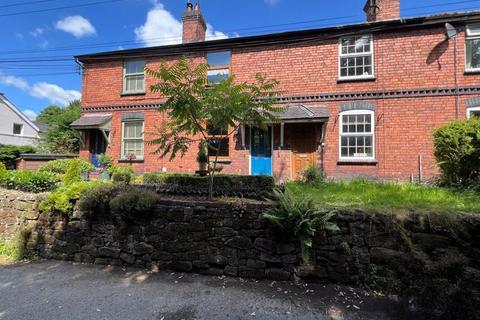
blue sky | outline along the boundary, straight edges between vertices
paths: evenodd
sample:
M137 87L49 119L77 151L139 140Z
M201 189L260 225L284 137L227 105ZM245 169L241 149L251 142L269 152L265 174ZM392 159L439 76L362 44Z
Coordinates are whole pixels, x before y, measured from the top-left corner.
M81 78L71 57L78 54L155 45L180 41L181 33L180 19L187 1L178 0L1 0L0 5L0 39L0 90L21 110L32 118L49 104L65 105L71 100L79 97L81 90ZM248 35L359 22L364 20L363 7L365 0L345 0L337 1L315 0L201 0L202 10L209 26L208 39ZM480 0L401 0L402 16L407 17L441 12L480 9Z

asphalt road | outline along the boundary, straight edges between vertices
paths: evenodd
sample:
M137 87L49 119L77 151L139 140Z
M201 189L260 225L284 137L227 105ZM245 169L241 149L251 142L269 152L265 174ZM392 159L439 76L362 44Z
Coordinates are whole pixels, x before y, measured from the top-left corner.
M347 287L321 284L295 284L287 282L260 281L167 272L149 272L133 269L124 270L120 268L75 264L53 261L43 261L0 267L0 319L20 319L65 320L86 319L183 320L204 319L208 320L225 319L317 319L408 319L399 303L387 298L374 296L366 292Z

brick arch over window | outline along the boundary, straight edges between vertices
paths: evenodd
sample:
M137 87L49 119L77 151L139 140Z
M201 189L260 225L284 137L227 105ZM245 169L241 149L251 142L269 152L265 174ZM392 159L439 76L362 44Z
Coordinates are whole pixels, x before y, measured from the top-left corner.
M471 98L466 100L467 107L469 108L476 107L480 107L480 97L474 97L476 98Z
M339 113L343 112L355 110L362 110L375 111L376 107L374 103L370 102L353 102L349 103L339 104Z

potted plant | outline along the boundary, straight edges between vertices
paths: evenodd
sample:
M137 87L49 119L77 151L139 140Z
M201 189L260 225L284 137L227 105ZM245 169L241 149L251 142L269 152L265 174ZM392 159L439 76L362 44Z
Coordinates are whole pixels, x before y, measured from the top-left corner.
M209 161L208 157L208 153L207 148L206 148L204 143L200 143L199 146L199 148L197 156L197 161L199 165L199 170L200 172L204 172L207 171L208 165L208 161Z

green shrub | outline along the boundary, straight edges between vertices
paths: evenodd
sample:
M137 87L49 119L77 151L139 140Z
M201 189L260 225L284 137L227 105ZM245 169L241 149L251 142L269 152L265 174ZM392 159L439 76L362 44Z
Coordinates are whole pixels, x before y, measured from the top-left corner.
M17 261L21 260L25 258L26 246L27 241L31 234L31 229L22 227L17 230L13 239L8 241L0 237L0 256L3 256L12 261Z
M5 164L4 164L0 162L0 177L5 175L8 174L8 170L6 168Z
M325 176L323 171L319 168L316 166L312 165L306 168L302 173L302 181L305 183L311 184L320 183L324 181L325 180Z
M158 194L152 191L136 188L132 188L114 197L110 202L111 214L123 220L133 220L144 217L152 211L158 205L160 198Z
M310 250L315 233L319 229L333 231L339 231L338 226L330 221L333 215L329 212L322 211L316 208L312 199L297 199L293 197L288 190L281 191L279 190L274 190L271 202L274 206L266 211L262 216L270 221L292 236L299 240L302 258L305 264L308 264L310 259Z
M40 167L38 171L51 172L63 175L66 173L71 163L74 162L79 166L81 172L90 172L94 170L94 166L90 163L84 160L80 159L59 159L57 160L49 161Z
M107 171L109 175L113 175L113 174L117 168L114 164L113 162L113 158L110 156L106 154L102 154L97 156L97 160L100 167Z
M117 183L121 183L130 184L131 181L133 177L134 172L131 166L124 166L116 168L112 175L112 180Z
M71 214L75 205L80 198L82 194L91 189L97 182L93 182L77 181L69 184L65 184L61 186L53 192L51 193L40 203L39 208L42 211L47 212L51 212L55 211L60 212L66 214Z
M231 175L214 175L213 195L218 196L235 196L259 199L263 199L269 195L275 187L275 182L273 177L269 176L253 176ZM159 192L174 194L189 195L208 195L209 176L206 177L184 174L149 173L144 175L144 185L152 184L156 185Z
M47 172L31 171L10 171L0 176L0 186L9 189L13 189L26 192L32 192L37 193L42 192L51 191L56 188L60 180L58 176L52 173Z
M126 191L126 186L122 184L103 183L94 186L83 193L79 200L78 205L80 211L85 218L90 218L96 215L106 215L110 213L110 209L109 204L112 199L117 195L122 192Z
M143 176L143 184L150 185L160 184L165 182L167 175L168 174L160 173L145 173Z
M35 153L36 151L37 150L33 147L29 146L18 146L4 145L0 145L0 163L3 163L6 167L10 169L14 169L16 165L16 161L20 156L20 154L27 153Z
M438 128L434 133L433 138L435 149L434 153L442 174L442 182L447 185L452 186L456 186L467 187L480 181L480 119L474 116L472 119L456 121L450 124Z
M80 159L72 159L69 164L66 172L63 178L63 184L67 185L75 183L82 181L82 172L81 163L84 161Z

